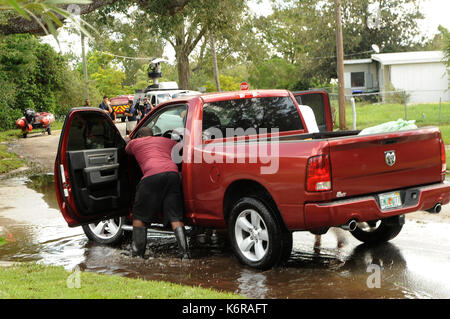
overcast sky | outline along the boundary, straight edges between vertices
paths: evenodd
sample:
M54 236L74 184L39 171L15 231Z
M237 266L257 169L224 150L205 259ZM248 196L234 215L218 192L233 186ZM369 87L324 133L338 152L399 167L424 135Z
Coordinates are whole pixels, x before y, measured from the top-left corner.
M420 0L421 11L425 15L425 19L419 23L420 29L424 35L431 37L438 32L438 26L442 25L450 30L450 0ZM81 47L79 39L77 37L69 36L65 33L63 31L59 38L61 46L63 52L73 51L76 55L81 56ZM250 3L250 7L253 11L263 15L267 15L271 13L270 0L262 0L259 4L257 0L252 0ZM174 51L168 46L164 54L169 58L170 62L174 62ZM59 51L57 44L51 36L47 36L44 41L51 44Z

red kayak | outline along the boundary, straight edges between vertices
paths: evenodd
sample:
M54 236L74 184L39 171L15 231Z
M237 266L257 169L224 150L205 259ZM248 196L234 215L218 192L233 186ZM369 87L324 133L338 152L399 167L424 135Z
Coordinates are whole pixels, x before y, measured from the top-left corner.
M48 112L36 112L30 109L26 109L23 114L25 115L16 121L17 128L22 129L23 137L26 138L28 133L32 132L33 129L42 129L44 134L46 132L51 136L51 125L55 120L54 115Z

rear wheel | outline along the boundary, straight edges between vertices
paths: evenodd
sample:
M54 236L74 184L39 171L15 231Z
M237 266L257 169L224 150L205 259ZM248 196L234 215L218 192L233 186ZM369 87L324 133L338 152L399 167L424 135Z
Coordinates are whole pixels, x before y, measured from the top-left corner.
M282 252L280 260L280 264L284 263L288 260L291 255L293 246L293 236L292 232L285 230L282 234L282 242L283 240L282 247Z
M395 216L392 217L376 221L358 223L357 228L352 232L350 232L355 238L365 243L374 244L386 242L396 237L400 232L403 226L404 220L404 216Z
M49 136L50 134L51 136L51 127L49 126L46 130Z
M233 249L240 262L248 266L261 269L267 269L272 267L279 263L292 249L292 241L290 248L289 245L289 237L284 235L280 224L274 216L269 206L259 199L251 197L244 197L236 202L231 211L228 225L230 238ZM291 235L290 240L293 240Z
M121 117L121 121L122 123L125 122L125 117L123 117L125 116Z
M121 242L124 236L124 231L122 228L125 222L125 217L116 217L118 218L109 219L105 220L95 223L84 225L82 227L86 235L89 239L101 244L117 244Z

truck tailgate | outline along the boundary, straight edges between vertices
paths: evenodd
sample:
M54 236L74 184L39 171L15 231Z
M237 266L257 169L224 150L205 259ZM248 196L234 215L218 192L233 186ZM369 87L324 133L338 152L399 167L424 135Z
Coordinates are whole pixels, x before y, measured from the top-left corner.
M433 183L441 181L441 156L440 133L438 128L431 127L397 132L330 139L328 140L331 163L333 195L337 197L347 197L364 194L376 193L408 187Z

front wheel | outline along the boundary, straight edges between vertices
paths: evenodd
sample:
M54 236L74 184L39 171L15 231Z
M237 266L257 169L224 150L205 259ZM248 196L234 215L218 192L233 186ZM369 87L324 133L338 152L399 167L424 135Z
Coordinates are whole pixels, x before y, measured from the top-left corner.
M124 236L124 231L122 228L125 222L125 217L116 217L118 218L109 219L105 220L95 223L84 225L82 227L86 235L89 239L101 244L117 244L121 242Z
M396 216L376 221L368 222L364 222L358 223L357 227L351 234L357 239L365 243L372 244L384 243L396 237L400 232L403 226L404 220L404 216Z
M230 214L228 228L233 249L239 260L243 264L254 268L263 269L271 268L286 258L287 252L292 246L283 249L284 244L289 244L288 238L283 236L282 228L280 224L274 216L269 206L259 199L250 197L242 197L233 207Z

